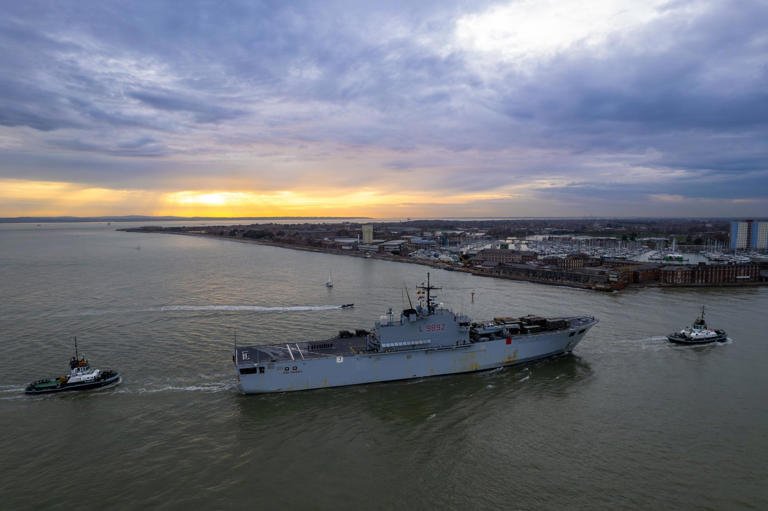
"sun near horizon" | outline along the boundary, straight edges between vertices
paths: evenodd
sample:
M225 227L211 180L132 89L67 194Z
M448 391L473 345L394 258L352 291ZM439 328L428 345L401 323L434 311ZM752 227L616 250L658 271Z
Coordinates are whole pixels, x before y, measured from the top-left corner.
M500 199L510 199L511 195L483 193L457 193L437 198L415 192L392 193L368 188L336 190L331 189L307 190L278 190L261 192L249 191L203 190L161 191L113 189L65 182L13 180L0 180L0 217L59 216L110 216L133 215L162 216L202 216L228 218L235 217L312 216L386 217L401 214L416 215L429 213L434 207L469 205L477 201ZM462 212L479 213L471 207L465 207Z
M766 2L742 1L737 9L727 2L596 0L582 4L552 0L439 2L404 10L400 3L295 3L216 5L191 1L182 9L160 3L60 2L7 2L0 30L2 79L0 83L0 216L106 216L110 215L460 217L569 216L761 216L768 208L768 155L766 151L765 38Z

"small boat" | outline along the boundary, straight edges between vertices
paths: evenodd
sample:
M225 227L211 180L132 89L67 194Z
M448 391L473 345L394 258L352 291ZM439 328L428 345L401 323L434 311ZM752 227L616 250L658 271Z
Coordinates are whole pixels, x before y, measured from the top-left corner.
M333 287L331 272L329 270L328 279L325 285L330 288Z
M78 358L77 349L77 343L75 337L75 355L70 361L70 374L53 379L41 379L29 384L25 389L26 394L38 394L81 390L90 390L118 384L122 381L119 373L110 369L104 370L90 368L88 361L84 356Z
M671 343L692 345L713 343L714 342L727 342L727 333L722 330L713 330L708 327L704 319L705 310L703 305L701 315L695 321L692 327L687 327L679 331L668 335L667 338Z
M343 304L342 303L341 308L353 308L354 306L354 304L353 303L349 303L347 304Z

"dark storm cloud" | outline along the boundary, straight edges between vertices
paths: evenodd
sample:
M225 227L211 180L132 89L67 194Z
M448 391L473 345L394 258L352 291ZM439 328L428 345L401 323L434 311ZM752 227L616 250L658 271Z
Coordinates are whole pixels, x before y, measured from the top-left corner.
M111 144L99 144L75 139L55 140L50 141L50 144L58 147L75 151L80 151L100 153L117 156L149 157L149 158L166 156L170 153L167 147L148 137L139 138L139 139Z
M657 147L675 161L675 137L687 138L694 131L701 141L717 144L727 151L727 144L749 145L764 137L768 123L768 33L768 8L764 2L717 2L699 16L668 19L647 27L639 37L616 40L608 55L598 55L577 49L549 62L530 77L508 75L505 79L516 84L498 93L500 110L511 118L540 124L543 130L582 150L603 150ZM726 132L732 137L724 143L721 139ZM766 169L766 159L759 162Z
M654 183L642 183L631 186L620 182L571 182L567 186L540 188L536 190L543 195L553 197L572 197L587 196L594 199L648 200L651 196L664 195L706 199L765 199L766 195L764 189L768 174L764 172L751 175L741 175L735 178L722 178L716 174L702 175L665 182L664 186L660 187Z
M62 98L52 98L48 92L39 88L21 83L6 78L0 80L0 125L13 127L20 126L27 126L40 131L51 131L57 129L71 127L77 127L80 123L70 117L66 103Z
M763 171L768 170L768 33L768 9L763 1L668 3L656 20L613 35L598 51L579 42L527 65L502 60L483 67L488 55L455 45L453 31L460 16L484 11L490 3L448 2L329 3L307 2L26 2L8 3L0 28L0 126L43 133L30 139L30 152L63 151L78 154L80 159L99 156L102 183L123 179L124 161L131 158L168 159L168 174L180 166L172 158L193 151L205 151L212 162L222 153L269 154L276 147L305 154L308 163L369 149L384 152L381 170L429 181L441 189L480 191L558 178L560 186L536 189L542 196L613 193L623 188L638 196L666 193L695 197L752 197L768 187ZM595 179L596 168L604 169L606 159L682 175L659 183L651 171L646 181L635 175L630 186L618 170L616 186ZM387 177L346 170L350 174L338 180L353 184ZM62 180L73 170L62 161ZM16 171L0 165L0 177ZM308 169L304 180L317 180ZM269 143L270 150L252 147ZM698 183L691 176L708 176Z
M169 111L186 112L193 114L196 122L201 123L213 123L221 121L234 119L245 114L245 110L238 110L216 105L206 104L205 100L186 97L181 97L178 93L164 92L137 91L128 93L129 96L138 100L156 109Z

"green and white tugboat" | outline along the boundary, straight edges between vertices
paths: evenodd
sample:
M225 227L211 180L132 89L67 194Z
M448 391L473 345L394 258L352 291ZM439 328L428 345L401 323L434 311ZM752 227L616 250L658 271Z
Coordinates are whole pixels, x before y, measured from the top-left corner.
M75 337L75 354L70 361L70 375L51 379L41 379L29 384L25 389L26 394L38 394L71 391L79 391L96 389L119 384L121 380L120 374L114 370L108 369L104 370L91 368L85 356L78 356L77 347L77 341Z

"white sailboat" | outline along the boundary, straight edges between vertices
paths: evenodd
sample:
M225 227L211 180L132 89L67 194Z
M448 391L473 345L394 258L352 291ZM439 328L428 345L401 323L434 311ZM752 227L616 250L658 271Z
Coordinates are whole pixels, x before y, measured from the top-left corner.
M331 275L331 271L329 271L328 278L328 279L325 285L330 288L333 287L332 277Z

